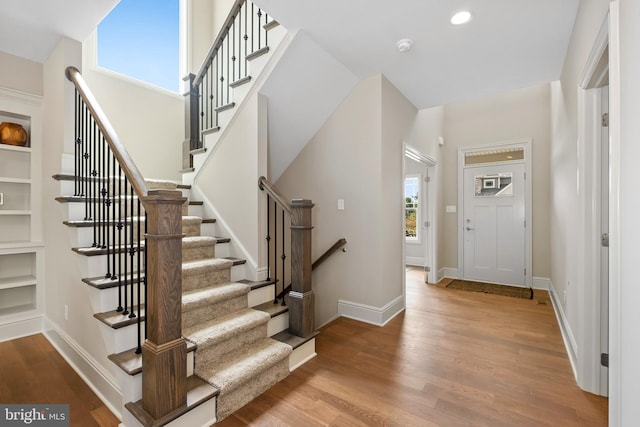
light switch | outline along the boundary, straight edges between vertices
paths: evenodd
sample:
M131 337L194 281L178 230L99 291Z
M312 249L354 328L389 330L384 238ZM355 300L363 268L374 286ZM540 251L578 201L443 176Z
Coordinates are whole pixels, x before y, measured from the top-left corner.
M456 205L447 205L446 208L446 212L449 213L455 213L457 212L457 208Z
M340 210L344 210L344 199L338 199L338 204L337 209Z

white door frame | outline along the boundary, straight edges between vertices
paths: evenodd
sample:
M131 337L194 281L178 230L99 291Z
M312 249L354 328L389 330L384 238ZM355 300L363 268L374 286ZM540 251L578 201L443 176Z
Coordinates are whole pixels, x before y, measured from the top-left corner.
M436 205L437 201L437 163L435 159L419 151L405 142L403 145L402 189L403 201L404 203L404 180L406 173L404 165L404 157L408 154L415 160L424 164L429 176L431 180L428 185L427 196L427 218L422 218L422 222L428 220L431 224L426 230L425 237L425 245L427 253L425 259L426 265L430 267L430 271L429 278L437 278L437 234L438 226L437 209ZM402 259L406 260L406 250L404 238L405 232L404 220L403 219L402 234L403 238L402 253ZM424 182L420 184L424 186Z
M582 389L595 394L607 395L608 385L602 384L600 359L601 349L601 325L609 320L601 318L601 245L600 241L601 219L601 151L601 92L599 88L608 80L609 70L609 24L607 15L584 68L578 88L578 143L579 173L582 178L578 189L581 217L578 247L582 247L584 252L578 259L578 281L583 284L582 300L578 305L578 320L576 330L578 345L576 349L576 381Z
M500 142L486 145L463 147L459 148L458 153L458 276L465 279L464 264L464 233L462 232L464 228L464 181L465 155L472 152L511 148L523 147L524 151L525 169L526 176L525 185L525 219L526 223L525 240L525 263L526 269L525 286L531 287L532 283L532 185L531 162L531 139L519 139L519 140Z

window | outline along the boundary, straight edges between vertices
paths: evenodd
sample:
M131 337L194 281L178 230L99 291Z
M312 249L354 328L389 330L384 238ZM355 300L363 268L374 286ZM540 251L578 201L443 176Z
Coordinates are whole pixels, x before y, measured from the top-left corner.
M174 92L178 92L180 83L179 68L179 0L121 0L111 12L98 26L97 65L113 71Z
M420 213L419 209L420 179L420 175L407 175L405 178L405 190L404 194L405 198L405 236L407 241L418 241L420 237L419 234Z

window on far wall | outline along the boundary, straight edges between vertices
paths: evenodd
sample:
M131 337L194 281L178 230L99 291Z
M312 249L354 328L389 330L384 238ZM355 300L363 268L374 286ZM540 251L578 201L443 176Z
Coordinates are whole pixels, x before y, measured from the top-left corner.
M179 0L121 0L111 12L98 26L97 63L101 67L174 92L178 92L180 83L179 68Z
M419 234L420 215L419 211L420 175L407 175L405 178L405 189L404 193L405 199L405 236L407 241L418 241L420 237Z

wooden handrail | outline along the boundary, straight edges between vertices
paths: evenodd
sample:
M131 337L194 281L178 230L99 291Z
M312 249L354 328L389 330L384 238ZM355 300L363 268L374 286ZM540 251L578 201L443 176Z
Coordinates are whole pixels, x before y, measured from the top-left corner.
M321 264L325 261L338 250L347 243L346 238L342 238L337 241L323 254L312 264L312 271L314 270Z
M227 35L230 27L236 17L238 12L246 1L247 0L236 0L233 5L218 35L212 44L195 78L194 83L195 87L200 84L208 68L209 63L215 55L217 51Z
M65 71L66 76L74 85L92 114L96 123L102 132L105 138L126 176L139 197L143 197L148 195L148 188L142 174L137 167L124 146L121 143L115 131L77 68L72 66L68 66Z
M280 194L276 190L270 182L263 176L260 176L258 184L260 189L267 192L280 206L283 209L287 212L289 216L292 216L292 211L290 206Z

